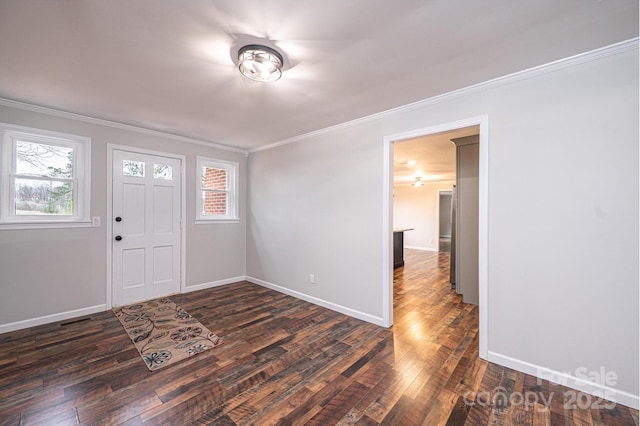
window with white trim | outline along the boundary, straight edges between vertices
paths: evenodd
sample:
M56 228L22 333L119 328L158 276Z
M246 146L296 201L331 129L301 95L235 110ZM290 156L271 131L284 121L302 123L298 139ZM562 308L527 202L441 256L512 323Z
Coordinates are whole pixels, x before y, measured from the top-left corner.
M238 211L238 163L207 158L198 156L197 161L198 172L197 179L197 210L196 223L229 222L236 222L239 220Z
M0 143L0 150L2 170L0 174L0 228L26 228L90 226L90 138L13 125L0 123L1 138Z

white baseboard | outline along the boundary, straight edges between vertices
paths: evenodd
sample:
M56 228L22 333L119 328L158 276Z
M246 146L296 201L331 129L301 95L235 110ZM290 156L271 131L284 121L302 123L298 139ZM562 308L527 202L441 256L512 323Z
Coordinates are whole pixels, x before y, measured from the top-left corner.
M404 248L409 249L411 249L425 251L437 252L438 250L435 248L426 247L412 246L406 246L405 244Z
M183 293L187 293L191 292L220 286L247 280L246 276L238 276L240 277L235 277L211 282L198 284L184 287L182 290Z
M46 324L65 320L91 314L106 311L107 309L106 304L102 304L89 307L53 314L30 319L4 324L0 324L0 333L5 333Z
M247 276L246 280L250 282L288 295L331 310L377 325L383 326L383 319L378 317L355 310L302 293L268 282L253 277Z
M640 405L640 396L623 391L564 372L556 371L507 356L488 351L488 361L537 377L541 379L550 381L594 396L593 403L599 402L598 398L600 398L627 406L637 410Z
M54 322L62 321L78 317L108 310L107 304L102 304L70 311L53 314L19 321L5 324L0 324L0 333L4 333L32 327ZM246 276L241 276L217 281L189 286L182 289L182 293L186 293L199 290L220 286L245 280Z

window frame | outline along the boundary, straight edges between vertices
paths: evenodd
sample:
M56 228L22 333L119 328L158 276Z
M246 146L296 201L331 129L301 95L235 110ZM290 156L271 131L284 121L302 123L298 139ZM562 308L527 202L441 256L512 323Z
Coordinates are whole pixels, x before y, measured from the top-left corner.
M0 178L0 229L72 228L77 227L92 227L90 217L91 156L91 139L87 137L4 123L0 123L0 163L1 167ZM71 215L15 215L15 180L22 178L34 179L32 175L19 175L16 170L17 164L17 145L19 141L73 149L72 178L61 178L46 176L39 179L54 182L73 182L72 196L73 210Z
M196 191L196 215L195 224L201 224L224 223L239 223L240 220L239 215L238 200L239 164L236 162L222 160L199 156L197 156ZM203 207L203 194L206 190L203 186L203 169L206 167L227 170L227 188L225 192L227 195L227 215L205 215L202 213Z

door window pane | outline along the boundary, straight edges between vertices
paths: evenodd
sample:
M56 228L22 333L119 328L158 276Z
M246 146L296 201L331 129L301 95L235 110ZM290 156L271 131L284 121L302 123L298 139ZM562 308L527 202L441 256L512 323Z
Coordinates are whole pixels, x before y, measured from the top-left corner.
M172 168L170 165L160 164L154 164L154 178L157 179L172 180Z
M145 163L140 161L127 160L123 160L123 176L141 177L145 177Z

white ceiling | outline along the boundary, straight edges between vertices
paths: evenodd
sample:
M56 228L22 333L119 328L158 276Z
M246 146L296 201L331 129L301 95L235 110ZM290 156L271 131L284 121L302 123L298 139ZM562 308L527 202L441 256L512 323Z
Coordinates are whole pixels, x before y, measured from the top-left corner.
M629 0L367 0L173 0L0 0L0 97L236 147L252 149L427 98L542 64L638 36L638 0ZM240 46L262 40L262 44L275 47L285 55L285 69L282 79L274 83L256 83L239 75L234 60Z
M456 181L456 151L455 146L451 141L452 139L479 134L479 125L456 130L394 142L394 186L401 186L410 185L415 182L415 178L419 176L424 183L448 181ZM415 162L415 164L409 164L409 160Z

